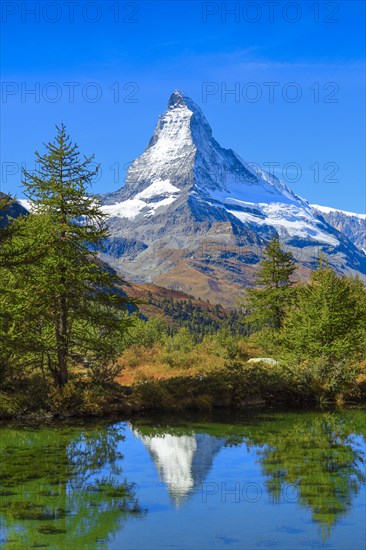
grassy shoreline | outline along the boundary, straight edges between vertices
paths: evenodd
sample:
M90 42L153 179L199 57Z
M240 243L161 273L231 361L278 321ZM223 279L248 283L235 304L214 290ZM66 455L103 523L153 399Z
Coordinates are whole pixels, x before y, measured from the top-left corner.
M360 403L366 402L366 361L349 360L346 364L333 363L318 358L301 362L293 358L285 359L274 353L275 362L250 362L250 358L262 358L269 352L252 339L232 336L228 331L222 331L197 343L187 329L182 329L172 337L162 337L159 326L149 322L136 327L136 331L115 364L106 367L99 373L82 364L76 364L70 370L69 382L61 388L56 386L48 373L34 368L18 371L18 377L10 379L0 390L0 419L41 423L66 418L98 418L117 415L128 415L159 412L166 413L180 413L184 411L247 410L260 407L284 407L291 408Z
M337 392L325 389L309 372L298 369L296 374L284 365L269 365L262 363L250 366L235 364L207 373L173 375L167 378L141 378L128 386L115 382L107 384L97 384L75 377L61 390L55 390L37 377L23 382L22 387L0 392L0 420L28 421L40 424L59 419L98 418L117 415L130 415L159 412L166 413L178 413L186 411L241 410L256 408L289 408L347 405L366 403L366 376L364 372L351 384Z

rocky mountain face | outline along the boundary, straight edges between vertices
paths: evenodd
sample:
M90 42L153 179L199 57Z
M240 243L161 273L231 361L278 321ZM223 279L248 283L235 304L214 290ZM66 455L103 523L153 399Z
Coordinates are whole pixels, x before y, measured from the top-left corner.
M106 244L102 257L129 280L137 282L151 282L230 306L247 285L252 283L266 243L275 236L279 236L284 245L293 253L299 265L298 277L306 277L316 265L320 254L325 254L330 264L340 273L366 273L366 256L350 239L331 224L305 200L298 196L277 178L247 163L232 150L222 148L213 137L211 129L201 110L189 97L176 90L169 99L167 111L160 117L145 152L131 164L125 183L121 189L102 197L103 209L110 215L109 224L111 236Z
M333 227L344 234L358 248L366 253L366 214L358 214L317 205L311 205L316 212L323 217L326 222Z

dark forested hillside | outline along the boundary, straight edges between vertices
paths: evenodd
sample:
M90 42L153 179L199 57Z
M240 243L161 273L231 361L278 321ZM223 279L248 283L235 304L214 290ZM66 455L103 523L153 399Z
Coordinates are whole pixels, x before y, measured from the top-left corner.
M182 292L168 289L152 284L144 284L130 283L125 290L130 297L140 300L139 311L148 318L153 317L157 317L167 322L171 331L173 332L182 327L186 327L199 338L207 334L212 334L223 328L229 328L233 334L244 335L248 333L248 328L243 322L243 316L240 310L231 309L227 309L217 304L212 304L206 301L200 300Z

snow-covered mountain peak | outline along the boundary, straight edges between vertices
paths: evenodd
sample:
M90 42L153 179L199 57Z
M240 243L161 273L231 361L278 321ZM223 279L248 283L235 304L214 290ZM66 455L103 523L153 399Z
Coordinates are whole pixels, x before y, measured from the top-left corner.
M177 88L171 95L168 101L168 108L172 109L177 107L186 105L186 101L190 102L191 100L188 96L179 90Z
M170 97L166 111L159 118L146 150L130 165L124 187L103 197L103 208L110 216L109 225L114 236L104 258L121 268L133 280L148 281L194 293L202 297L202 289L208 297L225 302L227 295L226 288L233 284L239 290L247 284L267 242L275 236L297 253L305 270L315 268L320 251L327 254L340 272L353 271L365 272L364 255L338 229L338 225L325 219L325 215L296 194L282 181L253 164L247 162L231 149L224 148L213 138L210 126L201 110L189 96L177 90ZM215 248L214 254L205 255L204 248L206 242ZM234 247L229 252L221 251L221 245ZM359 247L365 249L361 233Z
M171 195L166 194L168 186L186 193L194 184L193 172L197 150L200 143L211 140L211 129L202 112L189 97L176 90L170 97L167 110L159 118L153 134L144 153L136 159L129 168L124 186L115 193L107 195L104 199L106 204L116 204L126 200L135 200L137 195L152 186L157 190L160 203L160 188L158 182L165 181L164 190L166 200L172 196L177 197L176 191ZM146 209L142 208L135 211L139 214L143 210L142 215L151 213L151 208ZM151 194L149 203L154 202L154 198ZM127 217L131 217L129 207Z
M175 198L169 204L176 201L183 195L207 200L213 198L218 205L218 196L212 194L219 193L248 202L285 202L306 207L305 203L276 178L258 168L250 166L230 149L224 149L212 136L212 130L202 111L189 96L177 90L169 98L167 110L159 118L153 134L144 153L130 165L124 187L118 191L105 197L105 204L117 204L137 199L147 188L157 189L157 198L156 202L151 192L149 203L160 203L161 199ZM136 215L151 215L152 209L140 203L137 209L128 202L125 217L130 219ZM161 196L159 182L165 181L165 195ZM166 194L166 190L169 185L174 189L174 193Z
M190 97L176 89L169 98L167 110L159 118L153 135L144 153L133 162L129 169L124 187L104 199L106 211L112 216L131 220L138 219L145 220L188 203L197 211L202 209L214 211L214 218L223 219L234 217L241 223L261 226L272 226L281 235L296 235L302 238L309 236L318 237L320 241L336 245L338 240L325 233L308 203L299 197L276 177L246 162L232 150L223 148L212 136L212 131L203 113Z
M193 119L197 124L201 124L208 133L211 138L212 134L212 130L205 116L200 108L189 96L182 92L176 89L171 95L168 101L168 112L173 111L177 111L182 114L186 110L190 112Z
M198 106L188 95L183 92L179 90L175 90L171 95L168 101L168 109L171 110L185 108L189 109L193 113L197 111L203 113Z
M202 111L194 102L190 97L180 91L176 90L170 97L168 101L168 108L163 115L160 116L153 135L148 145L148 149L158 146L160 150L166 151L169 142L175 141L175 152L181 147L189 145L193 148L198 147L205 141L210 141L212 137L212 131L210 126Z

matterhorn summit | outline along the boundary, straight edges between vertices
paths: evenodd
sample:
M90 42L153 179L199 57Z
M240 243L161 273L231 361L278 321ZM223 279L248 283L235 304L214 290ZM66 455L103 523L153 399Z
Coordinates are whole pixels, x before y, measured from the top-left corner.
M102 197L103 208L109 215L110 236L103 257L130 280L155 283L228 305L252 281L267 242L276 235L293 252L300 266L299 273L305 278L315 266L321 253L328 257L328 262L340 272L366 274L365 254L342 233L327 223L319 210L314 209L276 177L246 162L232 150L223 148L213 137L211 128L203 113L190 97L176 90L169 98L167 110L159 117L154 133L142 155L131 163L123 188Z

